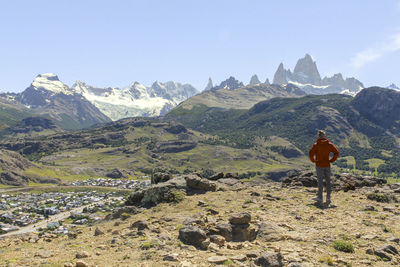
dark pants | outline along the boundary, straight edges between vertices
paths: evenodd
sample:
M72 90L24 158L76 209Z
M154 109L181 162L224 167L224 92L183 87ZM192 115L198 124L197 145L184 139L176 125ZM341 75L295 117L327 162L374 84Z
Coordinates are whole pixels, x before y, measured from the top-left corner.
M327 199L331 200L330 199L331 195L331 178L330 180L331 172L330 167L316 167L316 170L318 182L318 198L322 200L323 198L323 182L325 179L326 185Z

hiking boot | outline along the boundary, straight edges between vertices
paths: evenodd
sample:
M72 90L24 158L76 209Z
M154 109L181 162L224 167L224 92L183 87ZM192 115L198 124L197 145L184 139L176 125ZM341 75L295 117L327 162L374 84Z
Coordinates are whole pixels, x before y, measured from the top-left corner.
M331 199L329 198L327 198L326 203L326 204L328 207L331 203Z

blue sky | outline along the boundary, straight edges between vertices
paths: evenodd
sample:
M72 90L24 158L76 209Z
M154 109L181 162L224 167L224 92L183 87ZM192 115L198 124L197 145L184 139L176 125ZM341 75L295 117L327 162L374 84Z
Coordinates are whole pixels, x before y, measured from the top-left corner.
M218 83L232 75L247 84L252 74L257 74L262 81L272 77L280 62L293 70L296 60L308 52L316 60L321 76L342 72L345 77L355 76L367 86L378 85L385 86L393 82L400 85L400 0L306 1L290 0L284 1L195 0L91 1L42 1L20 0L10 1L0 0L0 91L23 91L39 73L55 72L65 84L72 85L75 80L81 80L96 86L125 86L135 81L148 85L156 80L163 81L172 80L192 84L200 90L206 86L208 77L212 77L214 83Z

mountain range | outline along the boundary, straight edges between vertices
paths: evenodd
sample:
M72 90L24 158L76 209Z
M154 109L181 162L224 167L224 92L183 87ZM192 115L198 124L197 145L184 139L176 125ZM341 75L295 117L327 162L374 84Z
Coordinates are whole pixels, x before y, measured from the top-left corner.
M88 85L81 81L77 81L71 88L60 81L57 75L50 73L45 73L37 76L28 88L20 93L9 93L0 95L2 102L10 106L19 106L20 111L27 112L36 115L46 116L52 118L61 126L66 129L76 129L88 127L97 123L102 123L127 117L152 116L158 116L163 114L181 102L197 93L197 91L192 85L177 83L172 81L164 83L156 81L150 86L145 86L136 82L122 89L118 88L100 88Z
M325 77L322 79L319 73L316 63L308 53L304 57L298 60L293 72L289 69L285 69L283 63L279 65L277 70L274 75L273 82L275 84L285 84L290 83L296 85L308 94L319 94L338 93L354 95L364 88L364 86L361 82L354 78L348 78L344 79L341 73L334 74L332 77Z

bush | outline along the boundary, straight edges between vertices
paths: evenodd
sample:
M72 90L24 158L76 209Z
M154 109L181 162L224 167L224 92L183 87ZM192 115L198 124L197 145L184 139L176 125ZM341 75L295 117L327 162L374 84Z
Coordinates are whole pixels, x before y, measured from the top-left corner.
M344 241L335 241L333 244L333 248L336 250L348 253L354 253L354 245L353 247L352 243Z

